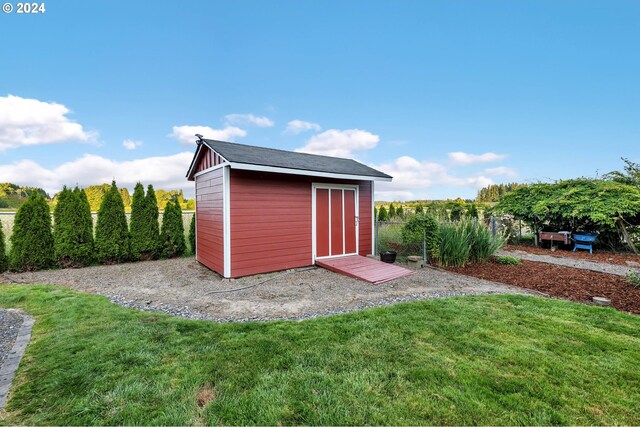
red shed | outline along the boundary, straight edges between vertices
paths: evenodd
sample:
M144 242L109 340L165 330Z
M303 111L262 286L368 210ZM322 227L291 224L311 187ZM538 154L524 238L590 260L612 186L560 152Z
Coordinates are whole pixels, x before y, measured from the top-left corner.
M227 278L237 277L313 265L318 259L359 254L365 256L373 253L373 229L374 181L391 181L390 176L353 160L279 150L200 138L186 178L196 184L196 260Z

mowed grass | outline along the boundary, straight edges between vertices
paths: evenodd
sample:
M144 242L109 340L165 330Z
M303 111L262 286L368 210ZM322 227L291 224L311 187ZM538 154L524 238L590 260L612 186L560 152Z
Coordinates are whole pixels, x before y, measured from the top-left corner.
M0 286L0 307L20 307L36 317L32 340L23 359L2 423L35 425L96 424L109 425L156 424L338 424L546 424L640 424L640 317L563 301L523 296L476 296L423 301L298 322L223 324L188 320L127 309L109 303L106 298L48 286Z

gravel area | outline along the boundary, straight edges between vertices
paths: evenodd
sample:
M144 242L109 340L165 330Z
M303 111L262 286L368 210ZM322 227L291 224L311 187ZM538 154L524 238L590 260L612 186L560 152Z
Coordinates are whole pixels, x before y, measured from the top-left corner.
M7 357L13 346L23 322L23 317L17 312L13 310L0 309L0 368Z
M500 250L496 255L507 255L534 262L539 262L575 268L611 274L620 276L624 276L633 271L640 272L639 269L628 266L617 265L574 258L565 257L561 255L548 255L534 254L521 250L512 250L514 251Z
M0 414L8 398L14 376L17 370L23 355L30 341L32 328L35 321L32 317L18 309L0 309Z
M4 281L27 284L55 284L81 291L100 294L109 297L112 302L125 306L150 311L160 311L182 317L223 322L234 321L258 321L284 319L301 319L405 301L452 296L476 294L527 293L526 290L430 268L421 269L416 274L379 285L373 285L315 267L229 280L222 278L190 258L176 259L74 269L54 270L4 275Z

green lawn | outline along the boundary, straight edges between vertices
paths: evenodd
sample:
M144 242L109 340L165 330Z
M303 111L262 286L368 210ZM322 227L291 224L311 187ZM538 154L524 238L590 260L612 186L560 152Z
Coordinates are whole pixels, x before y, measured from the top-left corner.
M139 312L113 305L105 298L53 287L0 286L0 307L20 307L37 317L32 341L21 364L6 415L1 421L6 424L271 424L640 424L640 318L609 309L525 296L493 296L453 298L398 305L306 321L241 324L217 324Z

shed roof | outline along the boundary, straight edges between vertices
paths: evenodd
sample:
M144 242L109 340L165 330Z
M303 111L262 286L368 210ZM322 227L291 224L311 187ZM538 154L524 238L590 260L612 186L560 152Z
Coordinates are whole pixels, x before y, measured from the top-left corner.
M382 172L351 159L342 158L295 152L208 139L203 139L196 153L187 175L189 179L193 179L193 170L202 146L205 145L217 153L230 163L231 167L243 165L252 165L257 167L252 169L260 170L259 167L276 168L271 171L278 172L281 168L283 174L287 171L310 172L309 175L320 174L331 174L343 176L351 176L355 179L369 178L373 180L381 180L390 181L392 177Z

